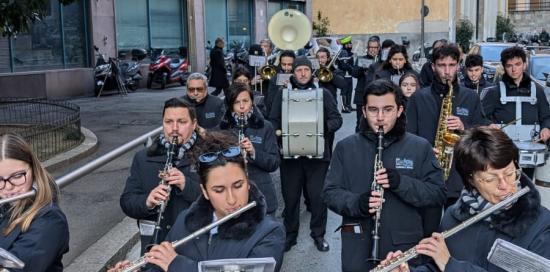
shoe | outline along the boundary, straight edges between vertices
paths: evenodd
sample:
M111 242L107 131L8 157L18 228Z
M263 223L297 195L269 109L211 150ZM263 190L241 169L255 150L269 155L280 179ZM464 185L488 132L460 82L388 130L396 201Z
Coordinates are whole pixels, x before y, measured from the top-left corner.
M294 239L290 240L286 240L285 245L285 252L291 251L290 250L293 246L297 244L297 241Z
M344 106L342 107L342 111L340 112L345 113L351 113L350 109L348 107Z
M322 252L328 252L330 248L328 242L323 238L325 237L317 237L313 238L315 245L318 250Z

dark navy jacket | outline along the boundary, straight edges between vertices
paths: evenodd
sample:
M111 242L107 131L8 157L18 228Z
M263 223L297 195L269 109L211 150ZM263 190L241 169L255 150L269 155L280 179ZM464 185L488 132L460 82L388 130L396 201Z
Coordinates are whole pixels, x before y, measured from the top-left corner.
M474 90L480 97L481 101L486 94L489 89L495 85L491 82L487 81L483 75L482 75L479 80L478 84L473 83L468 76L465 76L463 80L461 80L461 86Z
M407 68L403 67L405 68L400 70L399 71L393 68L382 69L378 69L374 75L374 79L386 79L391 82L398 86L400 84L397 82L393 82L391 81L391 77L399 74L403 75L406 73L411 73L417 76L418 78L418 73L411 68ZM383 66L379 67L382 68L382 67Z
M425 207L437 206L442 207L445 200L445 186L443 182L442 172L436 160L429 143L424 139L415 135L404 132L404 125L401 133L390 132L386 135L383 142L383 164L385 168L396 169L400 175L400 182L397 188L391 189L385 189L384 195L385 201L383 205L380 228L380 256L385 256L389 251L406 250L420 241L424 236L424 227L422 211ZM323 193L323 198L328 207L336 213L342 216L342 225L358 223L363 227L363 233L342 232L342 271L367 271L372 268L372 264L367 263L371 250L371 232L373 228L372 214L364 213L360 208L360 197L362 193L369 193L374 175L374 158L377 151L377 136L371 130L349 136L337 143L326 178ZM440 220L434 220L434 226L425 226L435 231Z
M448 87L439 82L439 80L435 80L431 86L420 90L414 93L409 99L406 110L407 120L407 131L427 139L430 144L434 145L438 124L442 101L448 91ZM467 129L481 125L487 125L491 122L485 118L482 109L479 97L473 90L462 87L455 81L453 85L454 98L452 100L453 105L452 114L460 118L464 125L465 129ZM463 186L461 179L453 166L450 175L447 181L447 190L448 198L457 198Z
M156 208L149 210L146 204L146 200L151 191L159 185L160 179L158 176L159 171L163 170L166 159L166 149L158 143L158 139L155 139L154 144L147 149L138 152L134 157L130 171L130 175L127 179L125 187L120 199L120 205L124 213L128 216L134 219L156 221L158 216L158 209ZM183 173L186 180L183 192L175 186L172 186L169 201L164 213L159 236L162 240L170 229L181 211L187 209L193 201L197 199L201 193L199 185L199 178L187 155L174 166ZM141 236L142 253L144 253L145 247L151 243L151 236ZM197 141L202 140L198 137Z
M362 105L365 88L373 79L374 81L374 75L377 70L382 63L382 61L373 62L368 68L361 67L357 65L353 67L351 75L356 78L357 78L357 82L354 96L353 103L357 105ZM363 58L374 61L376 59L369 55L358 57L359 58Z
M484 271L497 272L505 271L488 262L487 256L494 242L498 238L505 240L550 260L550 211L540 205L540 195L530 180L522 177L522 185L530 187L531 191L519 198L517 203L495 220L490 223L484 220L479 221L445 240L451 256L444 272L480 272ZM450 229L471 217L468 211L468 206L459 200L445 212L441 225L441 231ZM425 265L412 270L416 272L425 271L439 271L433 263Z
M258 202L258 206L223 224L218 227L218 233L211 236L208 232L187 243L176 248L177 256L168 267L168 272L198 272L198 261L234 258L252 258L273 257L277 263L276 272L280 269L283 259L283 254L285 239L285 231L282 224L265 215L265 202L263 196L255 186L251 184L249 200ZM166 241L173 241L184 238L193 232L213 222L213 207L202 195L190 208L179 215L174 227L166 237Z
M328 90L323 88L323 100L324 122L325 147L324 152L323 161L330 161L331 152L330 145L330 137L342 126L343 120L337 108L336 100L331 95ZM282 113L282 91L280 91L274 99L269 119L275 129L281 129ZM293 76L291 76L290 80L293 87L295 88L304 90L310 88L316 88L313 82L313 77L311 81L303 86L298 85Z
M56 203L52 203L41 210L31 223L29 228L26 232L22 232L19 225L7 235L0 234L0 247L8 251L25 263L24 269L10 269L10 271L19 271L34 272L45 271L50 272L63 271L62 256L69 251L69 232L67 220L64 214ZM2 231L8 226L9 214L3 216L0 226Z
M483 100L484 111L487 116L495 124L508 123L516 119L515 102L509 102L503 105L500 100L500 87L498 83L495 87L490 88ZM550 107L545 95L543 88L537 85L536 92L537 103L534 106L527 102L522 103L522 116L521 123L527 125L537 123L543 128L550 128ZM519 87L514 84L512 79L507 74L503 75L502 81L505 85L507 90L506 91L507 96L530 96L531 80L529 76L525 72Z
M195 107L196 112L197 116L198 125L206 129L210 129L214 128L218 126L225 111L223 100L215 96L208 94L201 103L196 103L196 101L192 99L187 95L183 96L182 99L191 105Z
M249 179L255 182L259 189L265 196L267 204L267 213L272 213L276 211L278 206L278 201L273 181L270 174L278 169L280 162L280 156L277 142L275 132L270 122L264 119L256 109L248 120L248 124L244 131L245 136L249 138L253 145L255 150L255 158L247 157L248 164L247 165ZM238 129L234 119L228 111L220 124L220 129L230 129L238 135Z

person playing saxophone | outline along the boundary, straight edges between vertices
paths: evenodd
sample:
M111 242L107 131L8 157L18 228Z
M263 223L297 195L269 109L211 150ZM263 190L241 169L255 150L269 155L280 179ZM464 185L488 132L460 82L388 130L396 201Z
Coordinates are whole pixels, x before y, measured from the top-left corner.
M165 102L162 115L163 133L158 137L144 150L137 152L133 160L130 175L127 179L125 187L120 199L120 205L124 213L128 216L138 220L141 237L141 254L145 252L147 245L151 244L156 222L158 218L158 206L164 201L168 201L163 215L158 233L158 239L163 242L166 235L175 221L178 214L189 206L200 195L199 178L191 166L189 155L196 143L201 141L201 137L197 131L197 120L194 108L178 98L173 98ZM166 184L160 184L159 172L164 169L172 140L176 135L178 139L173 153L173 167L162 175Z
M445 132L450 132L458 135L462 130L482 125L487 125L491 122L484 117L479 96L472 90L459 85L457 74L459 67L460 52L456 45L448 44L437 48L432 55L432 66L434 73L434 79L431 85L416 92L410 97L407 106L407 131L426 139L436 148L436 132L446 126ZM444 207L452 205L458 198L463 185L460 177L453 166L452 160L450 158L448 171L449 175L445 182L447 189L447 199ZM433 207L424 218L428 219L424 223L425 237L437 230L442 215L442 207ZM451 114L442 118L441 111L448 107ZM452 85L453 95L446 100L450 103L443 103L451 88ZM433 150L438 154L446 150ZM452 151L448 150L448 154L452 154Z
M504 271L488 261L487 256L497 238L510 242L550 260L550 211L541 205L540 195L532 182L520 169L518 163L518 150L511 139L501 130L487 127L480 127L468 130L454 149L457 173L462 177L464 187L457 202L446 210L441 223L440 231L451 229L526 187L530 188L529 192L519 198L509 206L494 213L445 239L439 231L421 241L416 247L417 253L430 257L430 262L411 269L406 263L391 271L396 272L412 271L417 272L437 271L454 272L471 271L475 272L488 271ZM383 264L389 263L391 258L400 256L400 252L390 252Z
M383 259L389 251L404 250L416 244L423 238L422 219L422 210L429 206L443 205L445 198L445 189L441 170L438 165L430 144L424 139L405 131L406 118L403 107L405 100L400 89L389 81L381 79L367 85L363 101L361 128L360 132L350 136L337 143L329 167L322 196L329 209L343 217L340 228L342 243L342 271L367 271L379 263L370 261L372 246L372 232L374 225L373 217L378 209L383 205L379 222L379 256ZM382 162L383 167L374 174L375 155L378 151L379 142L377 132L382 125L383 130L382 145L383 149ZM380 198L380 192L371 189L372 177L384 189L384 199Z

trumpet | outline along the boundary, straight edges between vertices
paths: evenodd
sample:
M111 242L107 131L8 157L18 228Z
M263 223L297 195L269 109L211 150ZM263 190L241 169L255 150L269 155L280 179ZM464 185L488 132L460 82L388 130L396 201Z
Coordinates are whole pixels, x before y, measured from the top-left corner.
M202 228L179 240L172 242L172 247L175 248L192 240L203 234L233 218L237 217L243 213L256 206L258 204L254 201L241 208ZM140 268L146 265L147 261L145 256L142 256L128 267L122 270L122 272L130 272Z
M443 232L442 235L445 239L451 236L488 216L494 212L501 209L507 207L514 201L525 194L531 190L527 187L525 187L500 202L470 218L449 230ZM418 254L415 246L405 252L399 256L391 259L384 265L380 265L373 269L369 272L389 272L398 267L403 263L416 257Z
M168 171L173 167L173 159L175 152L175 146L177 145L178 137L174 136L170 144L167 154L167 159L165 163L164 169L160 172L159 176L161 177L159 184L162 185L167 185L167 184L164 178L168 175ZM167 190L168 198L165 200L160 202L159 205L157 220L156 219L155 227L151 242L151 245L158 244L159 242L159 233L161 228L161 224L163 217L163 215L167 205L171 191L170 185Z
M373 180L371 184L371 190L375 191L380 193L380 198L383 199L384 195L384 189L381 185L377 183L376 178L376 174L379 170L383 168L382 157L383 145L383 141L384 133L383 126L379 126L378 133L377 131L378 138L378 142L377 153L375 156L375 160L373 174ZM378 262L382 259L379 258L379 242L380 238L379 233L380 222L381 218L382 204L376 208L376 212L373 218L374 224L372 234L372 239L371 256L369 261L374 262Z
M332 58L328 65L325 67L321 67L318 72L318 75L319 81L326 83L326 82L330 82L333 78L333 73L330 69L333 64L338 57L343 47L341 47L338 51Z

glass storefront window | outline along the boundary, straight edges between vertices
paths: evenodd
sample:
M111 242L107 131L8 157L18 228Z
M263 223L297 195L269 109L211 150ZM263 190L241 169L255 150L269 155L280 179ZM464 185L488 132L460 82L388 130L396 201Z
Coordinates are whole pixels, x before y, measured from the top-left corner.
M184 30L182 24L182 4L180 0L156 0L154 1L150 1L151 29L151 48L177 48L183 45L183 32Z
M136 48L149 48L149 40L147 6L147 0L117 0L115 3L115 10L116 32L118 49L120 50Z
M58 1L50 1L47 6L45 15L42 21L34 23L30 28L29 33L22 33L13 38L14 52L14 71L27 71L51 69L58 69L63 68L63 53L60 22L59 5Z
M7 73L11 71L10 62L10 60L9 39L1 37L0 38L0 73Z
M231 43L235 42L238 44L244 43L247 48L250 44L251 34L252 33L251 20L251 11L252 3L248 0L227 0L227 13L228 35L228 41Z
M206 41L210 41L212 47L214 47L214 43L217 37L222 37L226 42L226 46L228 46L227 41L227 37L226 33L227 29L227 24L226 1L224 0L205 0L205 23Z
M302 12L304 12L305 4L306 3L298 1L280 0L268 0L267 16L268 20L269 21L273 15L277 12L282 9L296 9Z
M81 1L76 1L67 6L63 6L63 23L65 46L66 68L82 67L86 66L86 47L82 45L86 45L86 40L84 27L85 27L84 17L82 16L83 4Z

